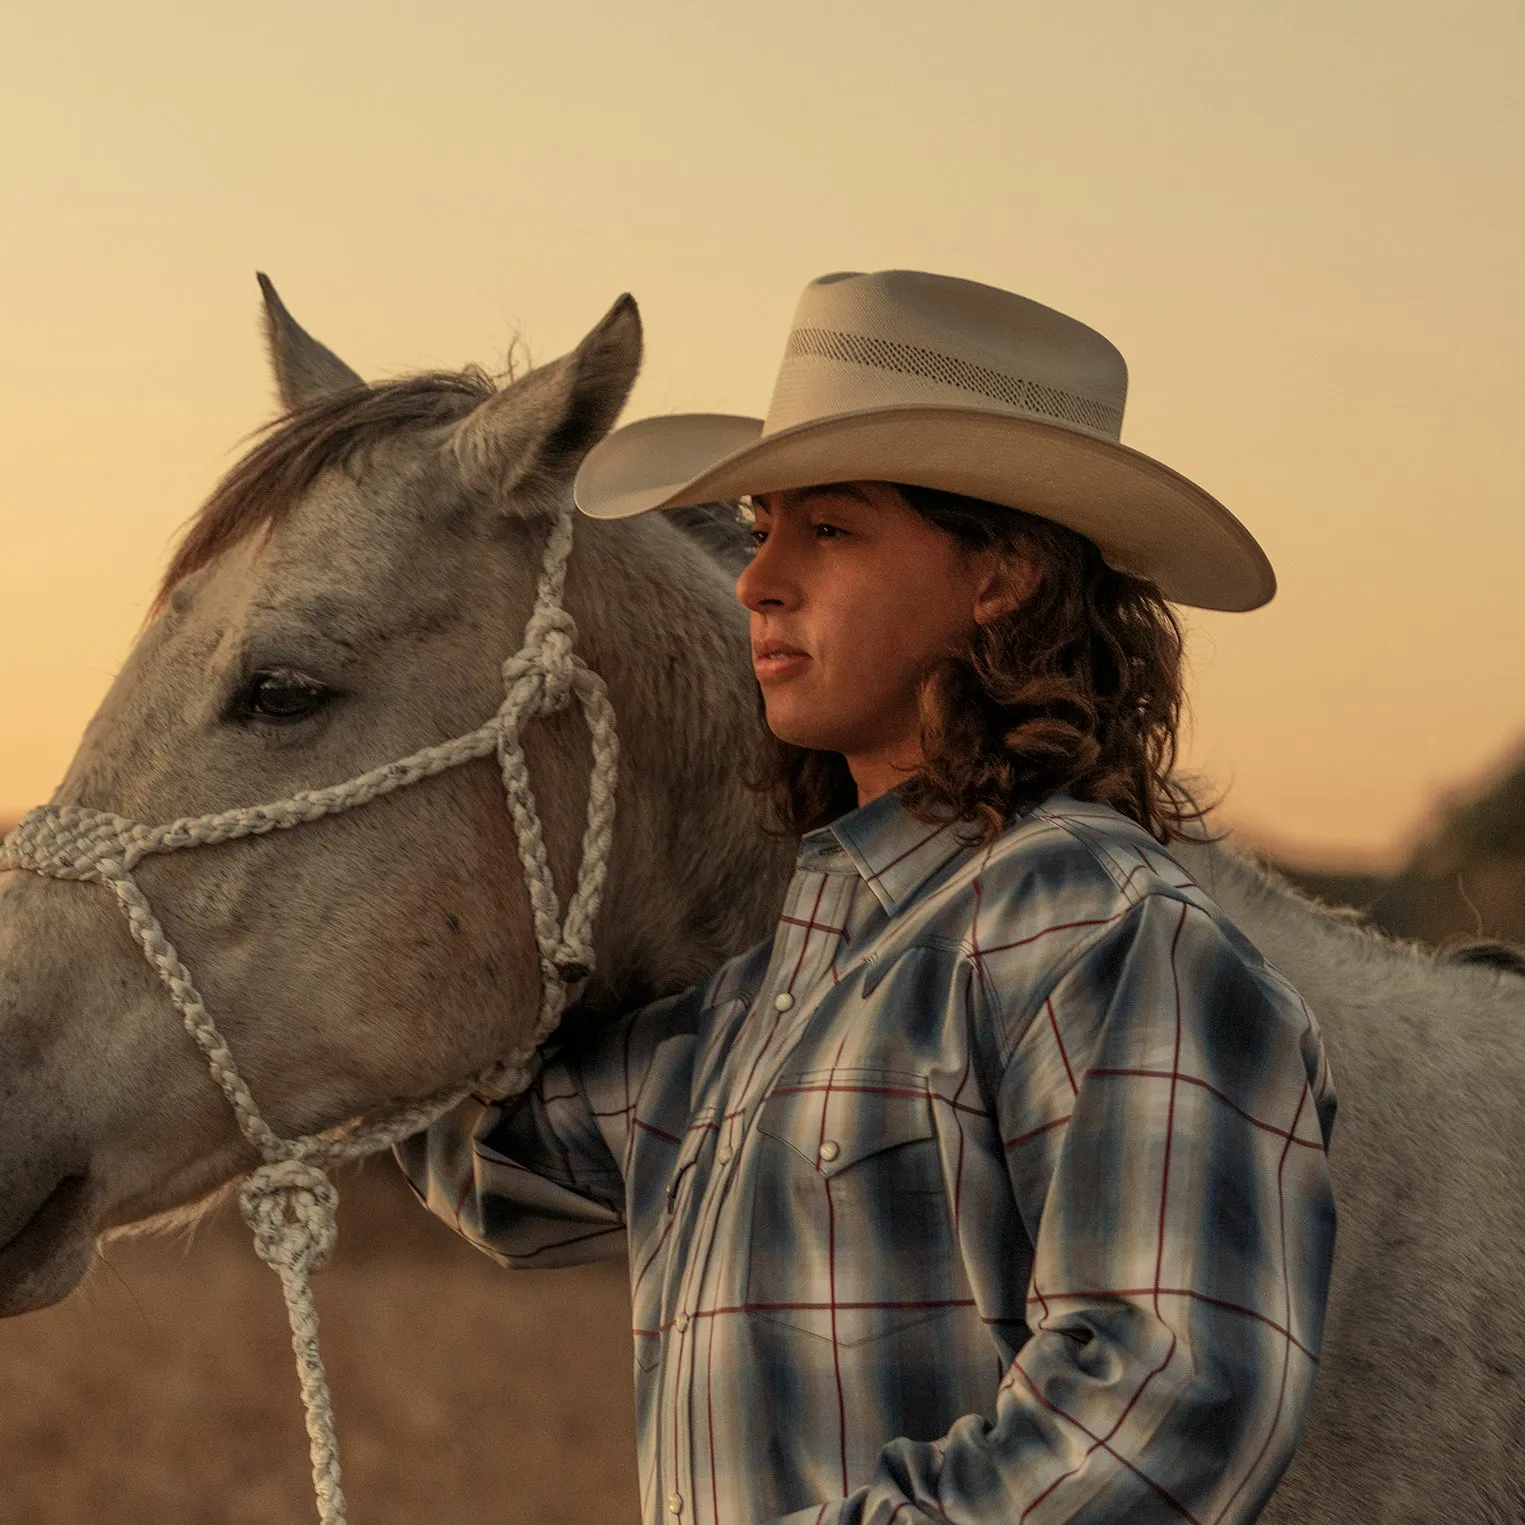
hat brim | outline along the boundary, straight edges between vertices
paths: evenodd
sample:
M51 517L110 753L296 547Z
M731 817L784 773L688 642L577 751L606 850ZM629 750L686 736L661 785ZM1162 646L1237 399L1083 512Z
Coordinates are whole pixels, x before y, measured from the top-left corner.
M1016 508L1060 523L1091 539L1116 569L1153 580L1171 602L1223 611L1247 611L1269 602L1277 587L1271 564L1249 531L1216 499L1161 463L1111 439L1062 422L961 406L908 405L832 415L762 436L762 420L715 414L674 415L637 421L611 434L590 452L575 478L574 495L580 510L592 517L609 519L723 499L852 480L888 481L941 489Z

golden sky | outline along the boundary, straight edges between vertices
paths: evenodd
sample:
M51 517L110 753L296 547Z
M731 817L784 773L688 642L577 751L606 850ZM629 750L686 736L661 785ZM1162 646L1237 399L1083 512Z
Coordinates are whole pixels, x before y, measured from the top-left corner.
M641 300L650 346L630 416L681 408L761 412L799 288L828 269L927 268L1012 288L1092 323L1120 345L1133 374L1124 438L1203 483L1253 528L1277 565L1283 591L1264 612L1192 617L1195 725L1189 759L1226 789L1229 818L1305 853L1391 854L1442 792L1478 777L1525 737L1525 518L1519 462L1525 401L1525 9L1518 1L969 0L958 5L867 0L605 0L263 1L259 6L94 3L9 9L0 27L0 577L0 816L48 795L130 640L175 533L272 404L256 331L255 268L268 269L299 319L366 375L499 359L515 333L542 359L568 348L623 289Z

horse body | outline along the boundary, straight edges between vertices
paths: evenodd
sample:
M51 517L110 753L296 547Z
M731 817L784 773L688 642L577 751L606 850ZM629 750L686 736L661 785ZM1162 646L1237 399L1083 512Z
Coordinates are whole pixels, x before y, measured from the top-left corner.
M1339 1223L1322 1361L1304 1440L1263 1517L1267 1522L1403 1522L1462 1517L1502 1525L1525 1519L1525 1114L1525 979L1487 966L1455 964L1330 915L1245 857L1223 846L1181 843L1172 852L1298 989L1319 1019L1339 1099L1330 1159Z
M176 580L93 722L56 798L156 823L330 783L481 724L501 696L500 662L518 647L551 506L563 499L576 464L624 403L640 351L632 310L617 308L575 353L498 391L470 377L416 379L363 391L344 364L298 328L267 289L272 348L284 402L301 410L251 457L286 496L212 503L176 566ZM1525 980L1484 967L1453 967L1326 914L1229 848L1180 843L1180 860L1302 992L1321 1020L1341 1101L1332 1158L1341 1222L1322 1367L1307 1437L1265 1517L1277 1523L1525 1518L1525 1495L1511 1453L1525 1443L1525 1195L1518 1172ZM494 767L488 760L296 831L145 861L138 872L277 1131L298 1134L458 1081L517 1043L533 1022L539 982L528 905ZM703 514L580 525L565 592L585 659L609 682L624 750L614 850L582 1019L591 1022L693 981L770 929L792 854L760 833L757 803L740 782L759 725L724 523ZM168 1003L100 888L0 876L0 1312L20 1312L61 1298L86 1272L95 1235L172 1214L253 1164ZM526 749L559 887L570 885L585 799L588 743L566 712L527 730ZM280 722L250 711L251 683L270 673L302 675L327 696L314 713Z

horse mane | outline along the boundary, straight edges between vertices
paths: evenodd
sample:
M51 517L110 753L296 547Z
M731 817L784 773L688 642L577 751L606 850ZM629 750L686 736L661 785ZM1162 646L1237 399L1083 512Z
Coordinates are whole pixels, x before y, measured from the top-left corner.
M419 432L458 423L497 390L487 372L471 367L458 372L428 372L380 383L345 389L278 417L253 435L257 443L226 473L191 522L167 568L150 609L150 619L161 612L175 586L260 528L277 528L303 494L325 470L336 466L346 469L371 446L402 431Z
M258 442L221 479L187 528L170 561L149 609L149 620L161 613L175 587L235 544L261 529L275 529L322 473L332 467L347 469L377 443L400 432L424 432L458 423L494 394L498 385L485 370L469 366L462 370L425 372L385 382L347 388L275 418L251 437ZM737 576L750 553L750 537L734 500L668 511L665 516L706 551L725 571Z
M686 534L711 556L721 568L733 576L737 576L752 554L751 532L741 516L740 503L735 500L721 500L694 506L665 510L662 516Z

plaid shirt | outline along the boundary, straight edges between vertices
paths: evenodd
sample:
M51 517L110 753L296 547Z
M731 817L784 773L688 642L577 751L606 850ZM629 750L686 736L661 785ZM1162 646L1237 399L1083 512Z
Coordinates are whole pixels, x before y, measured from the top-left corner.
M914 1525L918 1522L1239 1522L1254 1519L1291 1456L1314 1380L1335 1224L1324 1150L1335 1105L1320 1038L1304 1003L1156 842L1112 810L1059 797L1019 818L988 850L913 820L890 793L804 839L777 933L694 989L642 1008L575 1055L551 1053L531 1094L505 1107L472 1105L402 1147L403 1164L431 1209L512 1266L553 1266L629 1249L644 1521L672 1525Z

